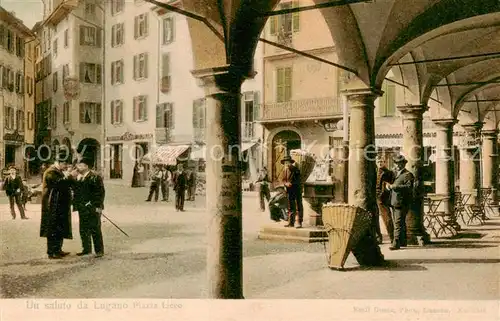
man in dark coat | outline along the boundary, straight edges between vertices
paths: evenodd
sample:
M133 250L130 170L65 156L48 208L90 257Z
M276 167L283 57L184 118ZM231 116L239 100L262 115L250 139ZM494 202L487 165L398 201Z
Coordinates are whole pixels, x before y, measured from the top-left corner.
M391 241L391 243L394 238L394 228L390 206L391 192L387 189L387 185L392 183L394 174L386 167L385 160L381 157L377 157L376 161L377 167L377 174L376 197L378 210L378 214L374 216L377 238L379 243L382 243L382 234L381 234L379 218L381 216Z
M195 200L196 184L196 176L195 172L191 169L188 169L187 172L187 200L189 201L193 201Z
M166 167L166 166L161 165L159 169L160 171L160 186L162 194L162 201L168 202L169 200L169 194L170 185L169 187L170 179L169 172Z
M302 228L303 218L302 190L301 177L300 170L294 165L295 161L291 157L287 155L280 162L285 165L285 171L283 183L286 187L288 200L289 210L289 223L284 227L294 227L297 214L298 214L298 224L296 228Z
M184 211L184 204L185 196L187 185L187 176L183 169L183 165L179 163L177 171L174 173L173 178L174 190L176 194L176 210L179 211Z
M9 175L5 179L3 187L9 200L11 214L13 219L17 218L14 206L16 204L20 213L21 219L29 219L25 215L24 209L24 205L22 199L22 193L24 189L23 183L21 179L17 174L17 170L13 165L9 169Z
M47 238L47 253L50 259L60 259L70 253L62 252L63 239L72 239L71 214L71 189L73 180L67 170L68 155L62 150L56 157L55 163L45 171L43 179L42 192L41 217L40 236Z
M78 211L79 217L79 228L83 251L77 254L78 256L87 255L92 252L92 241L96 257L102 257L104 254L103 238L101 228L101 215L104 208L105 189L101 176L89 168L93 163L92 159L83 157L76 165L78 176L75 185L75 189L74 210Z
M394 181L391 185L387 185L391 192L391 204L393 208L394 232L394 238L390 250L398 250L401 246L405 247L407 243L406 236L406 216L413 200L414 175L405 168L407 161L404 156L399 154L394 157L393 160L396 165L396 171Z

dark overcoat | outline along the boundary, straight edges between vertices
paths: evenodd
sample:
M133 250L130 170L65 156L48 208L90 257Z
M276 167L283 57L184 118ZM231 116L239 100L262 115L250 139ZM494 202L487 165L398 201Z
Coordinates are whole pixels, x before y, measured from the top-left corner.
M71 198L72 200L71 188L74 181L70 178L66 178L61 170L54 166L52 166L45 171L43 178L42 193L41 215L40 237L46 237L50 235L67 239L72 239L71 210Z

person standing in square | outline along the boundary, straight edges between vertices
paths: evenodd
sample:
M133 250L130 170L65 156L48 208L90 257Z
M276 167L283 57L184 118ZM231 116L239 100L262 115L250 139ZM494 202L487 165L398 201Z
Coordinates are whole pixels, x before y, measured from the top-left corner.
M381 216L385 226L391 241L391 243L394 238L394 228L392 216L390 206L391 196L391 192L387 189L387 185L393 183L394 173L387 168L384 159L379 156L376 158L377 172L377 176L376 195L377 200L378 214L374 216L377 239L378 243L382 243L382 234L380 228L379 216L380 218Z
M70 253L62 251L63 239L72 239L71 209L72 193L72 189L74 181L67 170L69 155L62 150L56 155L54 164L47 169L44 174L42 186L41 222L40 229L40 237L47 237L47 252L49 259L60 259Z
M101 216L104 208L105 190L101 176L89 168L94 164L91 159L83 157L77 164L76 167L78 174L75 185L74 210L78 211L79 217L79 228L82 245L82 251L76 255L80 256L92 254L92 242L93 244L96 257L102 257L104 254L104 249L103 238L101 228Z
M177 171L174 173L173 178L174 190L176 194L176 210L179 211L184 211L184 204L187 185L187 176L185 172L184 173L183 165L179 164L177 168Z
M289 214L289 223L284 227L294 227L295 225L296 217L298 216L297 224L296 228L302 228L303 218L302 191L301 177L300 170L294 165L295 161L288 155L281 160L281 163L285 165L285 173L283 183L286 188L288 198Z
M24 188L22 180L17 174L17 170L13 165L9 169L9 175L5 179L3 187L9 200L10 208L12 219L16 218L15 206L16 204L22 219L29 219L25 215L24 206L22 196Z

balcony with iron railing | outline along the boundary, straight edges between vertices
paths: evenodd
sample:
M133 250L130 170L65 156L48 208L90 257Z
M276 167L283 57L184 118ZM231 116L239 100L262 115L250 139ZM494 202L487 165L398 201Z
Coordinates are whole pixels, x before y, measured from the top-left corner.
M320 98L314 98L272 103L263 104L260 113L259 121L263 123L270 122L275 122L295 120L313 120L334 118L342 116L342 109L341 100L337 97L324 97Z

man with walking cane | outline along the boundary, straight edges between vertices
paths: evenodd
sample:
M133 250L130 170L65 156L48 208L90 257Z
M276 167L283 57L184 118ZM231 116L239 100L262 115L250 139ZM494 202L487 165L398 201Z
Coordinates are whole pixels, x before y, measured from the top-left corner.
M101 217L104 206L105 191L103 181L100 175L93 171L89 168L93 163L91 159L83 157L76 165L76 173L72 174L77 176L75 186L74 210L78 211L79 215L80 226L79 227L83 251L77 254L78 256L89 255L92 251L92 241L93 243L96 257L102 257L104 254L103 238L101 228Z

